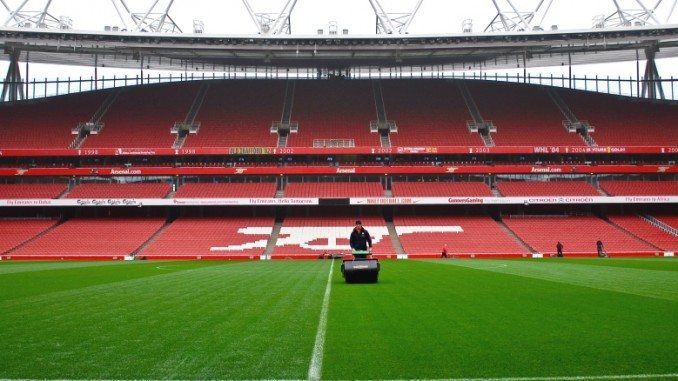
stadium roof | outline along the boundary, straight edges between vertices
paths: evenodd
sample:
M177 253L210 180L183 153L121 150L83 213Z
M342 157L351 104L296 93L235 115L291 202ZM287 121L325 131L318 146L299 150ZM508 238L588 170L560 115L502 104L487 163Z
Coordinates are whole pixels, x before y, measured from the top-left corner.
M184 70L191 68L218 69L222 66L287 68L342 68L415 66L428 65L457 65L460 70L481 68L485 70L556 66L629 61L645 58L645 50L655 52L655 58L678 57L678 25L640 26L561 31L556 30L495 33L466 33L442 35L380 35L372 36L326 35L297 36L281 35L229 35L153 33L118 31L107 32L40 29L15 27L0 29L0 46L6 54L17 50L21 52L20 60L32 63L40 63L123 68L148 68L160 70Z

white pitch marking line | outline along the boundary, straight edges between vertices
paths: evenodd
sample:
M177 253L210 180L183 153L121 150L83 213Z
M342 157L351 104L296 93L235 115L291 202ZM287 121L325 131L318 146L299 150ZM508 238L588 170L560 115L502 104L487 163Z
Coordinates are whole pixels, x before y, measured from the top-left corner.
M156 266L156 269L161 270L172 270L171 266L172 267L177 267L177 265L165 265L163 266Z
M328 308L329 304L331 289L332 277L334 265L334 261L330 261L330 269L329 273L321 310L320 319L315 340L312 357L308 372L308 381L319 381L321 376L324 346L327 323Z

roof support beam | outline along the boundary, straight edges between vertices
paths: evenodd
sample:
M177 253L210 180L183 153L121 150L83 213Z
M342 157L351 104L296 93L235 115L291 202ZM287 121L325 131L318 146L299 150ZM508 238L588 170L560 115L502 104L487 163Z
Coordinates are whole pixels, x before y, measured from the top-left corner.
M387 13L379 0L368 0L376 16L376 34L406 34L411 23L424 0L417 0L417 1L413 9L410 13Z
M45 18L47 15L47 13L48 9L52 2L52 0L48 0L42 12L40 13L38 21L38 25L44 25L45 23Z
M539 12L546 0L540 0L533 11L521 11L515 6L511 0L505 0L512 11L504 11L500 6L496 0L492 0L493 3L498 13L485 29L485 32L507 32L521 30L541 29L541 25L553 2L553 0L548 0L548 2L537 25L531 25L534 18Z
M9 15L3 24L3 27L8 27L9 22L14 18L18 25L21 21L21 19L18 15L26 4L28 3L28 0L24 0L13 12L6 4L3 0L3 5L8 9Z
M15 10L11 10L7 5L4 0L1 1L9 13L3 25L5 27L32 27L44 29L72 29L72 21L70 17L64 16L57 18L51 15L48 11L53 0L47 0L41 11L23 11L29 0L24 0Z
M125 30L127 30L129 29L125 20L115 0L111 0L112 3L120 19L123 24ZM125 3L123 1L122 3L123 6L129 15L130 12Z
M175 0L169 0L163 12L153 12L160 0L155 0L145 12L141 13L135 13L129 8L124 0L118 0L127 14L134 24L133 31L137 32L144 31L160 33L164 32L169 33L182 33L181 29L168 14ZM129 29L124 16L115 0L111 0L114 7L123 24L125 29Z
M594 17L594 27L602 28L603 27L614 27L631 26L635 24L642 25L663 25L657 16L658 9L663 0L659 0L651 7L646 5L644 0L635 0L639 8L634 9L621 7L619 0L612 0L616 11L607 17L601 15ZM676 6L677 0L671 1L671 7L666 19L667 24Z
M248 0L242 0L245 7L250 15L256 26L259 34L266 35L291 34L291 24L290 20L291 14L296 4L297 0L287 0L282 9L279 13L256 13L250 5Z

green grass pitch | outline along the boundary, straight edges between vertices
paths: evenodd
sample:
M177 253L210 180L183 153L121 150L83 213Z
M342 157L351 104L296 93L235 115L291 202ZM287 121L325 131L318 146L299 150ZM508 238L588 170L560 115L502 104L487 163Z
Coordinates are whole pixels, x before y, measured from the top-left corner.
M678 261L672 258L597 259L554 258L537 260L383 260L378 284L345 284L339 271L340 261L320 260L315 261L47 262L0 262L0 380L403 380L444 379L465 380L678 380Z

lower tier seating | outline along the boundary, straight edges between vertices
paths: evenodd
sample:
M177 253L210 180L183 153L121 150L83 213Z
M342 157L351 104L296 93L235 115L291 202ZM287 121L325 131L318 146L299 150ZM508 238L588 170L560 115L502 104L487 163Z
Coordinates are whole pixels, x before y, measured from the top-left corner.
M417 216L415 217L394 217L394 224L402 245L406 253L411 256L422 255L440 254L443 246L447 245L448 255L453 256L457 254L463 255L472 254L525 254L529 252L505 232L496 221L489 217L483 216Z
M54 226L57 222L56 220L40 220L26 219L24 220L0 220L0 253L5 253L23 243L31 239L41 233Z
M171 223L151 244L138 255L209 255L260 255L264 252L274 224L273 219L269 217L253 218L223 217L225 218L180 218Z
M608 219L616 225L636 236L664 250L671 251L678 251L678 237L670 234L652 225L648 222L638 216L612 216Z
M354 227L354 220L347 218L317 217L287 217L284 221L273 252L274 256L307 254L312 257L318 257L324 254L347 253L351 252L349 241L351 231ZM383 219L379 217L362 217L362 224L372 237L374 254L391 254L395 253L387 228Z
M556 250L556 244L559 240L564 246L564 254L589 254L597 252L596 243L599 239L603 242L606 252L612 253L654 252L657 248L650 246L623 232L608 222L593 216L522 217L514 218L506 217L503 221L515 234L536 251L545 254L554 254Z
M655 215L654 217L663 223L667 225L676 229L678 229L678 216L672 215Z
M139 218L75 218L65 222L38 238L11 253L17 255L51 255L55 256L64 255L118 255L122 256L131 254L137 249L164 225L164 219L156 218L143 219Z

